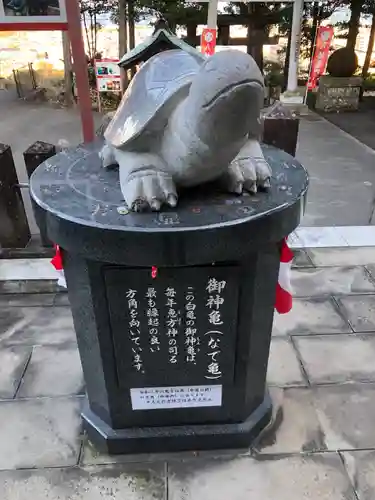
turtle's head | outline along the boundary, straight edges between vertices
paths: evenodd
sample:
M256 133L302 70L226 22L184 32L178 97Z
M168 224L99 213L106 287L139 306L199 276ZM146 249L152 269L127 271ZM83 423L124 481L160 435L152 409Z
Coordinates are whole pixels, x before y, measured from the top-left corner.
M199 136L206 141L233 141L240 140L249 133L257 135L259 131L259 118L264 99L264 79L254 59L248 54L235 50L226 50L212 55L205 61L190 87L188 111L191 119L196 116L195 124Z

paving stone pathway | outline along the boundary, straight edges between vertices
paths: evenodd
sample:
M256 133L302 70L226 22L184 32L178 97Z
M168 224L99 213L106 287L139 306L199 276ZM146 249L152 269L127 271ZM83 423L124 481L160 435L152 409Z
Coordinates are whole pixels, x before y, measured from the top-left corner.
M53 282L0 282L0 500L165 500L303 500L374 500L375 493L375 253L373 248L319 249L298 251L293 277L295 297L293 313L275 318L268 374L268 381L274 402L274 421L252 450L244 450L108 457L98 453L81 433L80 410L84 397L84 385L69 306L66 294L55 292Z

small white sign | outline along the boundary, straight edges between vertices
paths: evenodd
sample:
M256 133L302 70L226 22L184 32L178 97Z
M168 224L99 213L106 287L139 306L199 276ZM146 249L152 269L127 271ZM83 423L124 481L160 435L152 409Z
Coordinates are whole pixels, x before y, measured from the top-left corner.
M97 86L98 92L121 92L121 71L119 65L118 67L119 60L109 59L102 59L100 60L95 60L95 70L97 81Z
M163 409L186 408L209 407L222 406L222 385L209 385L207 386L186 386L164 387L138 388L130 388L132 408L134 410L148 410Z

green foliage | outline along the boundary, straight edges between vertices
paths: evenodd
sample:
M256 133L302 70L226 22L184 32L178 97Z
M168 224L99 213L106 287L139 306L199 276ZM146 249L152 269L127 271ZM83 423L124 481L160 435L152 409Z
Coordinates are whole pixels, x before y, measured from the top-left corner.
M265 60L263 69L265 81L266 86L273 87L283 86L284 80L283 65L279 62Z
M336 77L348 77L353 76L358 66L358 59L356 53L351 49L347 47L344 47L339 49L332 53L328 60L327 67L327 71L331 76Z
M101 27L100 23L98 22L97 17L102 14L110 13L117 4L117 0L79 0L80 12L84 27L84 32L86 40L90 59L94 58L97 46L97 35Z
M366 91L375 91L375 75L369 75L363 82L363 90Z
M85 14L90 16L99 15L112 12L113 9L117 6L118 2L115 0L79 0L81 14Z
M162 17L166 19L171 28L175 28L176 25L185 25L191 22L204 23L207 16L207 4L185 2L185 0L128 0L127 5L130 1L134 7L134 20L138 21L149 16L153 16ZM110 10L112 14L111 17L112 21L118 24L118 3L117 1L115 7Z
M367 18L375 13L375 0L341 0L340 2L341 6L345 6L349 8L352 8L359 5L361 6L361 14ZM348 39L349 26L349 22L338 22L334 25L336 29L335 34L336 38L344 39Z
M95 70L94 66L90 64L87 69L88 73L89 84L91 88L96 88L96 77Z
M137 0L137 9L144 15L154 15L164 17L170 25L174 26L178 23L181 24L185 24L189 22L195 22L200 23L203 17L207 12L207 5L200 3L190 3L183 0ZM185 21L182 23L178 21Z

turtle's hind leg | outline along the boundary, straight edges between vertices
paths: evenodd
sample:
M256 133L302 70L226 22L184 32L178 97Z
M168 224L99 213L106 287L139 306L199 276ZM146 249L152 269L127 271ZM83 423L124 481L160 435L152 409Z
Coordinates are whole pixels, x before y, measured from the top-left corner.
M177 203L177 194L175 184L171 175L167 173L167 167L161 158L155 154L131 152L114 149L116 161L119 165L119 171L121 188L125 201L130 209L134 211L142 211L150 209L154 211L159 211L164 204L175 207Z

